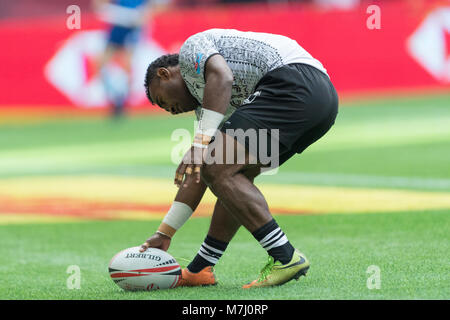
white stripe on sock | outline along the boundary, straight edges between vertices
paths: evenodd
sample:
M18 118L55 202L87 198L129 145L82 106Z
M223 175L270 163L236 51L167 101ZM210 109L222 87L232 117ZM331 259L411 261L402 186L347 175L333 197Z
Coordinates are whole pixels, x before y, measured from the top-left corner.
M271 239L264 244L266 245L262 247L267 250L266 247L270 246L275 243L279 240L284 236L286 235L281 231L275 236L271 238L273 239Z
M215 265L218 261L218 259L211 256L202 252L202 250L201 248L198 252L198 256L199 255L205 259L206 260L214 264Z
M288 242L288 240L286 236L287 235L283 235L283 237L268 247L264 248L264 249L268 251L269 250L275 247L278 247L283 245Z
M210 246L204 242L202 245L203 246L208 249L221 255L225 252L223 251L222 251L213 247Z
M281 230L279 227L277 228L264 237L263 239L259 241L260 243L263 247L272 239L275 234L281 231Z

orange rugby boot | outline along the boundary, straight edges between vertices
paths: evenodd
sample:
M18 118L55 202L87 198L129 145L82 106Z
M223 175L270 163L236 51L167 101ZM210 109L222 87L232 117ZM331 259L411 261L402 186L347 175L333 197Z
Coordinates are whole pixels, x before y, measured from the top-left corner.
M190 272L187 268L182 269L182 274L180 279L176 287L187 286L202 286L217 285L217 283L213 268L213 267L209 266L202 269L199 273L194 273Z

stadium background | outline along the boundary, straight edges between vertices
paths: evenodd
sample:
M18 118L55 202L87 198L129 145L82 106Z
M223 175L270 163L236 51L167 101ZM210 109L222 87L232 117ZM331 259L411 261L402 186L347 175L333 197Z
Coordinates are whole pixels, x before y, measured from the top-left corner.
M448 272L450 183L450 1L280 1L239 3L235 1L175 1L149 21L133 60L133 87L127 117L116 122L107 117L107 103L93 62L104 46L106 24L97 19L88 0L76 1L81 10L81 29L68 30L66 9L73 1L0 1L0 36L2 40L0 85L0 271L11 276L1 279L0 299L392 299L449 299L450 277ZM170 138L176 129L194 130L192 114L172 117L146 102L142 84L146 66L160 54L177 51L185 39L192 34L213 27L277 33L292 37L325 65L340 95L341 108L336 125L330 133L300 156L290 160L275 175L259 177L258 184L266 195L272 211L292 242L298 245L312 260L311 276L300 282L264 291L242 292L238 287L254 277L264 263L264 252L244 229L240 231L217 267L217 272L222 285L216 288L179 289L168 292L123 294L108 278L106 267L109 260L119 250L142 243L155 229L172 201L176 191L172 179L180 154L172 153L180 141ZM215 199L209 192L191 220L177 234L169 251L182 262L195 254L206 232ZM78 265L82 271L81 290L68 290L67 283L69 265ZM369 290L367 268L374 265L381 269L381 289ZM376 4L381 10L381 29L368 29L369 6Z

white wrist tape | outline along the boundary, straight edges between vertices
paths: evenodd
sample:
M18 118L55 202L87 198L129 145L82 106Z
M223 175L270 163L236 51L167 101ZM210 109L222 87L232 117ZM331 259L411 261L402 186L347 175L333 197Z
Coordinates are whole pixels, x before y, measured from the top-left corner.
M181 202L175 201L174 201L172 205L162 222L166 223L168 225L177 230L189 219L193 212L193 210L186 204Z
M206 135L211 137L215 135L215 133L223 119L224 119L224 115L218 112L207 109L202 108L201 110L200 117L196 134Z

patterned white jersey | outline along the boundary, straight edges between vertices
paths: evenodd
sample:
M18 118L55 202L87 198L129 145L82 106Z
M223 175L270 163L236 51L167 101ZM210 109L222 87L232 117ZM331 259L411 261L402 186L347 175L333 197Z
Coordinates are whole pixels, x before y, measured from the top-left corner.
M301 63L310 65L327 74L326 70L320 62L314 58L294 40L284 36L266 33L244 32L232 29L212 29L190 36L181 47L179 57L181 74L191 94L202 104L205 84L204 72L207 59L216 54L222 55L233 73L234 78L229 109L227 115L231 114L234 109L239 107L247 97L254 93L257 84L264 75L275 69L291 63Z

